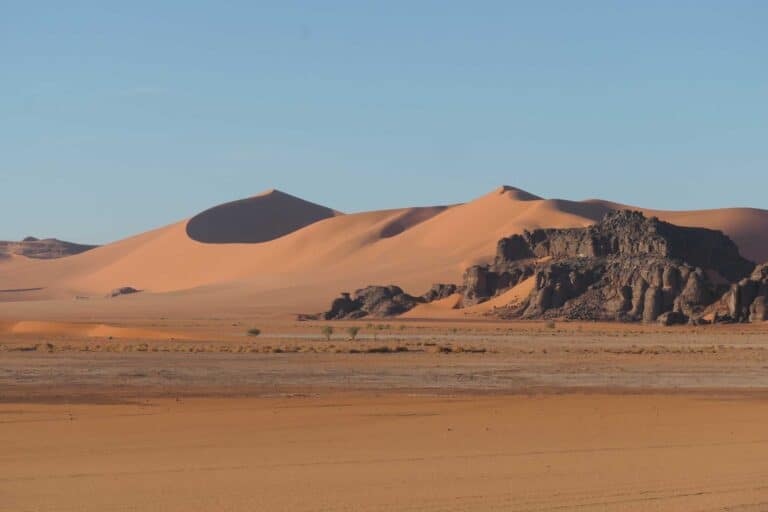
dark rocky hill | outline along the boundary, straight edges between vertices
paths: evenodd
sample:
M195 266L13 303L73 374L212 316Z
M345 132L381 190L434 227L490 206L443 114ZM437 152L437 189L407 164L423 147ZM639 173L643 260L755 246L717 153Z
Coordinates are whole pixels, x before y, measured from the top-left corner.
M536 281L527 300L497 312L500 316L515 318L560 317L585 320L660 321L667 323L677 323L695 319L726 290L730 282L744 277L752 271L754 264L741 257L735 244L721 232L700 228L684 228L643 216L641 212L625 211L610 212L601 222L586 228L560 229L540 229L500 240L493 265L472 267L465 272L463 306L480 303L530 278Z

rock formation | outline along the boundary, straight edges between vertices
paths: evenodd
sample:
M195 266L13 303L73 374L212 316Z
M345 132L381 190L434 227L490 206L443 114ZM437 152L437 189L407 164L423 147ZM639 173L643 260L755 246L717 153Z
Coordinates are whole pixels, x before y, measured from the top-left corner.
M132 294L139 293L141 290L128 286L118 288L114 289L106 296L109 298L119 297L119 296Z
M580 258L635 257L654 257L680 261L704 269L715 269L727 280L734 281L749 274L755 264L740 256L737 246L722 232L703 228L681 227L661 221L654 217L646 218L642 213L624 210L608 213L601 222L585 228L557 229L540 229L503 239L498 242L495 265L500 266L522 259L550 257L554 259Z
M352 297L349 293L342 293L340 297L334 300L329 311L323 314L323 318L327 320L354 319L367 316L384 317L399 315L408 311L417 305L441 299L457 292L457 285L447 284L435 284L429 291L422 296L418 297L407 294L400 288L394 285L384 286L370 286L356 291Z
M732 284L730 288L712 308L715 321L734 322L755 322L768 320L768 262L756 267L750 276Z
M459 287L453 284L444 284L440 283L438 284L434 284L430 289L430 290L421 296L424 302L430 302L443 299L448 297L458 292L459 291Z
M487 300L529 278L535 280L532 292L523 302L498 313L502 316L513 318L561 317L586 320L611 320L679 323L694 319L723 292L726 282L748 275L755 265L741 257L735 244L721 232L699 228L684 228L643 216L640 212L618 211L609 213L600 223L584 228L560 229L540 229L500 240L493 265L472 267L465 272L463 305L468 306Z

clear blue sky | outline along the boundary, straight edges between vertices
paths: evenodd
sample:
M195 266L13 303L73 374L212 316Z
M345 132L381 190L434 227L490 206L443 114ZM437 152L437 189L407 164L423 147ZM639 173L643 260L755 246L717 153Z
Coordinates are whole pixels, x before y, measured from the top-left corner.
M582 199L594 197L669 209L741 206L768 208L768 1L495 1L461 2L439 1L222 1L72 2L4 2L0 16L0 239L17 239L28 234L103 243L181 219L207 207L273 187L345 211L458 202L477 197L503 182L543 196Z

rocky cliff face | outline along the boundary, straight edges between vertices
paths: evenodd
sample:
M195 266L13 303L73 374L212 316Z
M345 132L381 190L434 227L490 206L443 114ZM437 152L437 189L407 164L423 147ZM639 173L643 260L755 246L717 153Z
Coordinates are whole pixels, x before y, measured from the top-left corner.
M697 228L684 228L645 217L640 212L621 211L609 213L600 223L586 228L562 229L540 229L500 240L493 265L472 267L465 272L463 305L468 306L484 301L528 279L534 279L533 291L523 302L497 312L500 316L514 318L562 317L587 320L659 321L673 323L695 320L724 290L728 281L743 278L755 265L740 256L734 243L721 232Z
M0 241L0 255L7 255L14 254L36 259L54 259L81 253L94 248L98 246L78 244L54 239L46 239L42 240L32 237L28 237L23 240L18 242L8 241Z
M746 321L755 322L768 320L768 262L757 267L748 278L744 278L733 284L728 290L712 308L715 321L734 322L742 322Z
M755 264L741 257L735 244L721 232L707 229L682 227L660 221L656 218L646 218L642 213L625 210L609 213L600 223L584 228L560 229L540 229L500 240L497 246L497 254L494 266L499 268L522 259L550 257L554 259L581 258L636 257L650 257L673 260L686 263L694 267L717 270L726 280L734 281L750 273Z

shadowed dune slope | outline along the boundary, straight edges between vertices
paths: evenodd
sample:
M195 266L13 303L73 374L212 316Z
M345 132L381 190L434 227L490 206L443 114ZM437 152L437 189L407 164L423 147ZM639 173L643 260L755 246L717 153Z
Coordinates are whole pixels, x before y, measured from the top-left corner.
M186 226L187 235L194 240L205 243L251 243L266 242L286 235L320 220L336 216L339 212L298 198L277 190L271 190L253 197L227 203L208 209L189 220Z
M412 293L421 294L434 282L459 282L466 267L492 259L498 239L528 229L543 227L582 227L594 223L618 205L600 201L580 202L541 198L512 187L502 187L467 203L458 205L386 210L342 215L282 193L274 192L222 206L218 214L214 208L194 218L208 215L208 227L220 225L224 235L209 232L203 243L189 236L191 222L183 221L64 259L42 261L19 257L0 263L0 289L15 291L0 295L8 314L12 314L10 301L68 301L72 307L74 296L89 296L88 309L107 307L116 314L124 309L139 313L143 303L148 310L180 310L190 303L207 312L248 308L272 308L276 311L310 312L322 310L341 290L353 290L369 284L397 284ZM761 210L735 209L694 212L649 212L673 223L722 229L740 244L748 258L768 260L768 212ZM119 286L131 286L145 291L130 297L103 300L103 295ZM289 221L276 221L279 227L266 228L264 212ZM259 243L235 243L238 236ZM293 216L290 208L295 206L302 214Z

